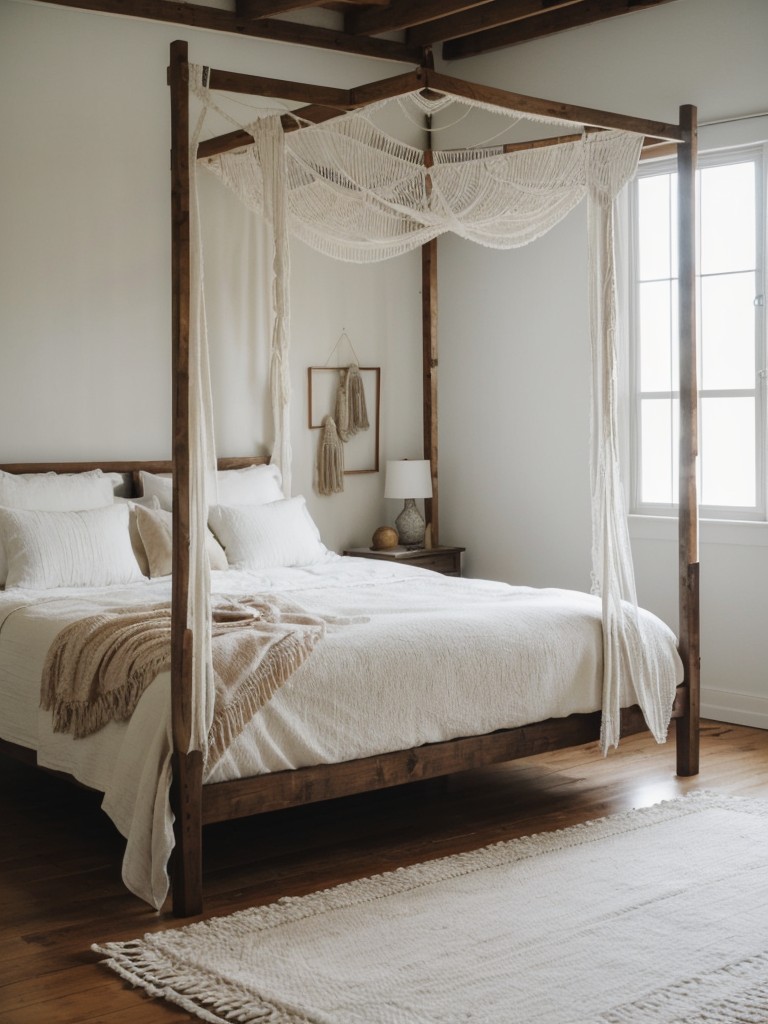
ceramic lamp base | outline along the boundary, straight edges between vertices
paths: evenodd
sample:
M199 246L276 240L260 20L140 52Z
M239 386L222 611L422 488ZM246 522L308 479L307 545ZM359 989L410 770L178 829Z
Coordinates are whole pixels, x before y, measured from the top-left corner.
M425 522L415 503L415 499L405 499L404 507L396 519L395 524L401 544L405 546L423 544L425 532Z

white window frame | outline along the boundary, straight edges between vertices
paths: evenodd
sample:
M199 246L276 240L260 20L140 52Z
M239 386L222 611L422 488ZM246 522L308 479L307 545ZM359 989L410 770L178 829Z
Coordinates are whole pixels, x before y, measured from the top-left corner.
M699 154L698 168L704 168L751 160L755 161L757 238L756 242L755 397L756 502L754 506L720 506L699 504L699 513L702 519L761 522L768 520L768 383L766 329L766 196L768 192L768 143L730 148ZM643 177L676 172L676 157L642 162L630 189L629 200L630 227L628 301L629 322L630 432L630 509L632 514L644 516L677 516L677 503L651 503L640 501L642 458L640 428L641 398L660 393L640 391L639 301L639 272L637 251L638 217L637 181ZM745 390L724 391L699 389L700 408L702 397L745 394ZM700 291L697 286L697 330L700 331L701 319ZM679 400L679 390L662 394ZM673 466L678 465L678 451L673 453Z

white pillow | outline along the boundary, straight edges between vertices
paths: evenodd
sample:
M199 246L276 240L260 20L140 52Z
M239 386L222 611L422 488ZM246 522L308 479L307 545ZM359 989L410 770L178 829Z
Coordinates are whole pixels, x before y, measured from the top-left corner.
M212 506L209 511L209 524L224 548L230 565L245 569L260 569L278 566L298 566L311 564L320 561L328 554L328 550L321 541L319 531L307 510L305 498L301 495L256 506Z
M45 589L58 587L103 586L128 583L143 579L131 546L128 527L129 511L125 504L112 504L102 508L80 511L41 511L0 508L0 531L8 558L7 589L18 587Z
M217 496L214 490L211 494L211 501L223 505L260 505L284 499L281 473L276 465L261 464L238 470L226 470L217 472Z
M224 505L258 505L284 498L281 486L282 480L279 467L270 465L257 465L238 470L224 470L217 473L218 502L212 483L209 488L209 497L211 501ZM168 474L155 474L140 470L142 493L146 496L154 496L158 498L161 508L172 511L172 477Z
M45 511L71 511L98 508L113 502L113 481L100 470L73 474L45 473L33 474L14 474L0 471L0 506Z
M142 542L148 569L147 573L150 577L169 576L172 571L172 513L162 509L154 509L138 506L134 510L138 532ZM225 553L211 532L207 529L206 546L210 567L214 570L226 570L228 565Z
M92 509L105 506L113 502L113 483L110 477L97 470L73 474L45 473L13 474L0 470L0 506L19 509L49 511L71 511ZM0 587L5 583L7 572L7 558L0 542Z
M115 495L114 502L126 504L129 510L129 533L132 549L143 576L150 576L148 556L138 529L136 510L138 507L154 509L160 509L159 500L155 497L149 497L127 498Z

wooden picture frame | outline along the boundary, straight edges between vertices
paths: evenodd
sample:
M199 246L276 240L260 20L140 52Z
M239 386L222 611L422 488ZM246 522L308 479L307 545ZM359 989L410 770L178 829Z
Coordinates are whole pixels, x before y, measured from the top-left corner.
M359 367L365 397L370 427L350 437L344 444L344 475L379 472L379 456L381 367ZM339 373L348 367L308 367L308 425L310 429L321 429L325 416L334 414Z

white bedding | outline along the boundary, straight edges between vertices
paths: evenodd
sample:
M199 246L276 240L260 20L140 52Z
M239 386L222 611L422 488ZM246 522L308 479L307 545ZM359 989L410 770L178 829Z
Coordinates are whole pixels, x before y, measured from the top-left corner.
M220 593L281 592L308 611L353 621L331 626L310 657L258 714L205 781L342 761L600 708L602 678L602 633L600 600L578 592L512 587L501 583L455 578L389 562L331 556L307 568L282 568L261 572L213 572L213 590ZM48 646L63 625L103 608L171 598L168 578L104 589L0 592L0 738L37 749L39 764L67 772L105 794L103 806L128 841L122 876L130 889L158 908L168 892L167 863L174 840L168 798L170 741L168 673L159 676L143 696L130 724L111 724L91 737L78 740L52 732L49 714L39 710L40 675ZM653 686L668 717L683 672L672 631L652 614L641 611L641 627L657 676ZM621 705L635 704L635 692L628 686Z

